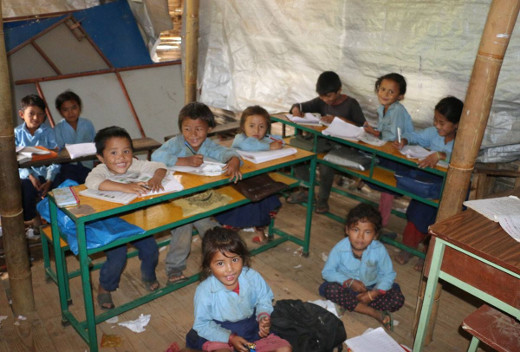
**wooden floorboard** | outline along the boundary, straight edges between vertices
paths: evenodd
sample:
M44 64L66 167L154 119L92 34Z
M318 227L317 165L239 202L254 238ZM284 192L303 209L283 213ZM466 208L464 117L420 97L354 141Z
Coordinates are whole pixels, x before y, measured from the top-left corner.
M322 215L314 215L313 220L310 253L308 257L303 256L300 247L293 243L284 243L253 258L252 266L263 275L273 290L276 299L297 298L304 300L320 299L317 290L322 281L321 271L329 251L333 245L343 238L343 225ZM36 311L29 326L31 333L17 327L6 297L8 281L5 275L1 278L0 314L9 316L0 325L0 351L86 351L87 346L71 326L62 326L56 285L45 280L42 260L33 262L32 272ZM174 341L183 346L185 334L191 328L193 321L193 296L197 285L191 285L118 316L119 322L137 319L140 314L151 314L151 321L143 333L135 333L124 327L106 322L97 325L98 343L104 334L121 336L122 342L121 347L100 349L104 352L163 351ZM461 351L467 348L469 338L460 332L459 327L462 319L475 309L476 301L466 300L467 296L450 287L443 292L433 341L424 351ZM398 324L391 334L399 343L411 346L413 342L411 330L420 278L420 274L413 270L415 257L405 266L394 264L397 275L396 281L400 284L406 299L404 307L392 315ZM119 289L113 295L116 305L147 293L140 280L139 259L133 258L128 261ZM277 219L277 226L288 232L303 236L305 208L284 203ZM348 311L342 318L349 338L361 334L368 328L378 327L379 323L372 318ZM342 216L357 202L332 194L330 204L333 212ZM71 311L83 315L80 279L76 278L71 281L71 292L74 304L70 307ZM200 265L200 238L195 236L186 274L196 273ZM164 270L165 248L160 251L160 263L157 269L158 278L162 286L167 282ZM401 233L406 221L393 215L388 229ZM76 259L69 255L67 260L70 270L78 268ZM94 296L97 291L98 272L92 272ZM242 233L249 246L253 247L252 233ZM386 246L392 257L396 252L395 248Z

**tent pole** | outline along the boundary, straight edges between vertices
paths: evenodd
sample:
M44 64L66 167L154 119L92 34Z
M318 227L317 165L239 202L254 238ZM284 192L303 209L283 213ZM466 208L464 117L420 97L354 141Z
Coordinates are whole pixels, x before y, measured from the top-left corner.
M482 141L487 123L502 63L518 16L520 5L520 0L494 0L491 4L471 76L459 125L445 185L437 216L436 221L442 220L456 214L461 211L470 183L471 176ZM425 343L431 342L436 315L432 314L428 326ZM425 282L423 277L417 304L419 308L423 298ZM414 328L416 330L420 309L417 309L414 321ZM441 285L439 285L435 297L440 296ZM433 308L432 313L437 311L437 307ZM434 247L432 241L429 247ZM439 304L437 299L435 304Z
M24 227L23 214L21 198L21 184L18 173L18 165L16 157L11 98L11 90L4 38L2 12L0 5L0 89L0 160L3 160L0 164L0 210L6 261L12 298L12 306L15 315L27 315L35 310L31 273Z
M197 72L198 50L199 22L199 0L187 0L185 4L186 8L186 27L185 46L186 50L185 57L185 70L184 74L185 86L185 104L191 102L196 101L197 97Z

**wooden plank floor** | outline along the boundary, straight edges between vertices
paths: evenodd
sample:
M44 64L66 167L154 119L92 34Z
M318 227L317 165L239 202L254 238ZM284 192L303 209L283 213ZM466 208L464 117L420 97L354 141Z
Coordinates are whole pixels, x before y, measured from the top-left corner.
M56 285L45 280L42 260L38 259L33 263L32 273L36 312L25 321L14 318L8 304L8 280L5 274L1 277L0 306L0 316L8 316L0 325L0 351L86 351L87 346L71 326L62 326ZM310 254L307 258L301 255L301 248L291 243L286 243L254 257L252 266L261 273L273 289L276 299L297 298L304 300L320 299L316 290L322 281L320 274L327 254L333 245L343 238L343 226L321 215L314 215L313 220ZM119 321L135 320L142 314L151 314L151 320L144 333L135 333L124 327L105 322L98 325L97 330L99 343L103 334L121 336L122 346L113 348L102 348L101 351L165 351L173 341L183 346L184 336L193 323L193 296L197 285L191 285L119 316ZM468 303L467 297L456 290L447 288L443 292L433 341L424 351L461 351L467 348L469 338L459 328L462 319L475 309L475 303ZM393 315L397 324L391 335L400 343L411 346L413 342L411 330L415 307L420 274L413 270L415 257L405 266L394 264L397 272L397 281L400 285L406 298L405 306ZM116 305L146 293L140 281L138 258L131 258L122 277L120 288L113 295ZM277 219L277 226L289 232L302 235L304 227L305 209L298 205L292 205L284 203ZM355 313L347 312L342 318L349 338L358 335L370 327L374 328L380 326L374 319ZM332 211L343 216L356 203L343 197L333 194L330 203ZM198 272L200 260L200 240L197 235L194 240L186 274ZM71 292L73 300L72 311L82 314L81 281L77 278L71 281ZM392 216L389 228L399 233L404 229L405 220ZM164 263L165 253L163 249L160 255L160 263L157 270L159 281L165 283ZM69 255L68 263L70 270L78 267L76 259ZM98 270L92 273L95 295L97 288ZM248 244L252 247L252 233L245 233ZM387 247L391 255L397 253L395 248Z

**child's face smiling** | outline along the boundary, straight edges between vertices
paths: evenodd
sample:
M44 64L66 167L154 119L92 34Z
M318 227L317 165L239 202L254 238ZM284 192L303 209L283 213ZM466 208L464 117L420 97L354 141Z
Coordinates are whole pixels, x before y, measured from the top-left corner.
M434 121L433 123L438 132L439 136L445 137L446 142L451 141L455 136L458 127L458 123L453 123L449 121L446 117L436 110L434 112Z
M77 122L80 115L81 110L77 102L73 100L70 100L63 102L61 106L59 111L60 113L63 117L71 126L75 127L77 126Z
M396 102L403 99L403 95L400 94L399 86L397 82L387 79L383 79L378 89L377 93L378 99L380 104L384 105L385 110L391 105Z
M212 273L226 288L230 290L234 290L237 286L239 277L241 273L243 266L243 262L242 258L238 255L234 253L226 252L222 253L219 251L214 254L210 264L210 269Z
M185 139L192 148L197 152L203 143L207 136L209 129L208 123L199 118L194 120L188 117L183 120L181 125L182 133Z
M41 126L45 119L45 113L42 109L37 106L32 105L27 107L24 109L19 111L19 115L22 120L24 120L27 130L33 135L36 130Z
M267 124L264 117L260 115L251 115L247 117L244 126L244 131L247 137L250 137L258 139L262 139L266 135L267 129Z
M345 229L347 235L351 244L352 250L357 257L361 257L361 256L364 251L370 244L375 238L377 234L376 231L375 226L373 223L366 221L358 221L358 222Z
M336 92L330 92L324 95L319 95L319 98L328 105L334 105L341 95L341 89L340 89Z
M102 156L98 155L97 156L100 161L105 164L110 171L116 174L123 174L127 172L132 163L133 154L130 142L127 138L121 137L112 137L107 140L104 151Z

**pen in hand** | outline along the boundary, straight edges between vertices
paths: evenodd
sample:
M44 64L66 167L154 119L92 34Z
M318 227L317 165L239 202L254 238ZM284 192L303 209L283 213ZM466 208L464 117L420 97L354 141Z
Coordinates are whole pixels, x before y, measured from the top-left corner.
M192 155L197 155L197 153L186 140L184 143L189 150L194 154Z

